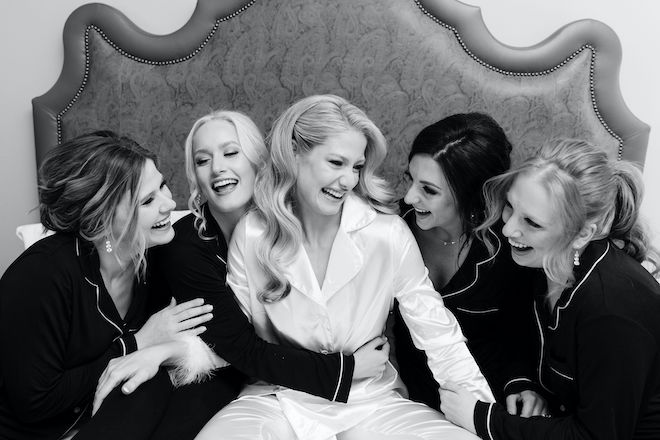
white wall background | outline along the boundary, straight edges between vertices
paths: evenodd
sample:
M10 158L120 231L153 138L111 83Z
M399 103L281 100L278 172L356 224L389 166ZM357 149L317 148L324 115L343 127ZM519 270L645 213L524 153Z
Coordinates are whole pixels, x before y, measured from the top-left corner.
M63 58L62 31L66 19L73 10L89 0L26 0L4 2L0 22L0 51L3 55L3 66L0 70L0 107L2 116L0 125L0 275L23 249L14 233L16 226L38 221L35 159L31 107L31 99L44 93L54 84L60 73ZM620 37L623 48L623 63L621 71L621 89L627 104L637 116L657 130L660 125L660 82L656 79L660 66L657 55L660 38L660 4L655 0L640 0L624 5L619 0L553 0L463 0L468 3L480 6L486 23L494 36L505 44L516 46L532 45L544 39L564 24L583 18L595 18L609 25ZM157 34L169 34L185 24L195 7L196 0L106 0L105 3L117 8L145 30ZM647 193L643 210L656 234L660 235L660 158L659 134L652 130L645 174Z

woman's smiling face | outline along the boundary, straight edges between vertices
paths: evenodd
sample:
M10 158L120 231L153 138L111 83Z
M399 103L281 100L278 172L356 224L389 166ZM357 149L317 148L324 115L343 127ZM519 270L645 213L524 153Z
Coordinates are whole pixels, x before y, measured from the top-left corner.
M505 223L502 232L508 239L510 245L513 260L521 266L539 268L543 267L544 257L552 252L562 240L565 232L560 217L556 211L555 204L548 192L534 176L523 174L516 177L506 195L506 202L502 214L502 219Z
M227 213L245 209L249 204L253 195L256 172L252 164L245 155L239 142L235 126L224 120L218 119L208 121L198 128L193 138L193 147L192 151L196 178L201 193L208 202L213 212Z
M174 236L171 219L171 213L176 205L172 198L172 195L163 178L152 160L147 160L144 165L137 194L137 225L138 233L144 237L146 248L170 242ZM122 232L126 227L126 223L130 221L130 194L126 193L116 208L113 226L113 233L116 238L120 237Z
M432 158L425 154L417 154L410 160L408 172L411 180L411 184L404 198L405 203L412 205L415 211L416 222L420 229L427 230L439 227L448 231L462 231L462 225L455 199L440 165Z
M330 137L323 143L315 146L309 151L296 155L298 168L295 197L297 206L302 215L310 214L327 216L340 215L343 203L348 195L358 183L361 170L365 162L366 137L360 132L355 130L347 130Z

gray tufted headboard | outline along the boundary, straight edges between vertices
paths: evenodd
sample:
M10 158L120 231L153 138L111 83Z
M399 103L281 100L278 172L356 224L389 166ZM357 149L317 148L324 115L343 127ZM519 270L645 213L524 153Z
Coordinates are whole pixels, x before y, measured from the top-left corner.
M633 116L622 100L617 79L622 50L614 31L598 21L585 20L569 24L538 45L527 48L511 48L494 40L484 25L478 8L452 0L199 0L192 17L184 27L169 36L155 36L142 31L117 10L101 4L83 5L70 16L64 30L65 58L62 74L50 91L32 101L38 164L49 147L90 129L107 128L130 135L161 156L161 169L168 177L180 208L184 208L188 193L183 166L183 141L194 120L213 109L238 109L250 115L265 132L282 110L299 98L318 93L339 94L365 110L385 134L391 148L382 173L402 192L401 176L413 137L426 125L456 112L479 111L489 113L503 126L514 146L514 161L533 153L545 139L556 137L581 137L602 146L611 156L644 162L650 128Z

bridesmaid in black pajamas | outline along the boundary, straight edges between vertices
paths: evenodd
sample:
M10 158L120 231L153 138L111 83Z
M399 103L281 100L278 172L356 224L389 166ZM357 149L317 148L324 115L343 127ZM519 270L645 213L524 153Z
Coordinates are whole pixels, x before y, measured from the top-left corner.
M409 156L408 173L410 184L404 199L403 215L418 243L431 280L446 306L456 317L467 340L467 345L488 382L497 401L505 405L510 413L531 416L545 411L545 400L539 395L540 389L534 378L534 356L528 336L533 332L532 301L529 292L531 281L527 271L514 263L498 228L488 229L488 237L494 248L490 253L486 242L475 233L475 228L484 220L485 204L482 189L486 180L509 169L511 145L501 127L490 116L480 113L453 114L426 127L415 137ZM399 313L395 312L395 348L401 376L407 387L411 399L425 403L435 409L440 409L439 387L427 366L425 354L414 346L405 323Z
M41 222L56 233L32 245L13 262L0 281L0 439L59 439L79 432L77 438L139 438L150 433L142 419L160 417L170 391L168 377L163 374L143 393L105 407L90 419L93 398L98 379L111 360L184 334L198 335L204 328L194 328L210 318L210 307L197 300L167 307L149 318L152 307L145 254L148 248L170 242L174 234L169 218L175 204L158 168L154 155L131 140L106 131L87 134L66 142L50 151L40 170L39 205Z
M641 173L629 162L609 160L605 151L581 141L568 140L545 145L537 157L531 158L513 171L493 179L487 184L490 215L483 227L496 223L501 215L513 260L519 265L536 269L537 283L534 295L539 344L538 379L550 394L551 413L546 417L521 418L510 415L499 405L477 401L461 388L450 384L441 392L442 408L449 419L486 439L535 439L645 440L660 439L660 285L640 263L656 252L649 249L646 235L638 219L642 193Z

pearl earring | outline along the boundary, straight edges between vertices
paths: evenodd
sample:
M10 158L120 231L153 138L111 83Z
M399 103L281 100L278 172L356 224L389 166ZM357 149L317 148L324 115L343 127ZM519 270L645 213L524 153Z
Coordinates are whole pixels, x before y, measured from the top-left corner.
M573 261L574 266L580 266L580 255L578 250L575 250Z
M106 251L107 253L111 253L113 251L111 243L109 239L105 241L105 245Z

